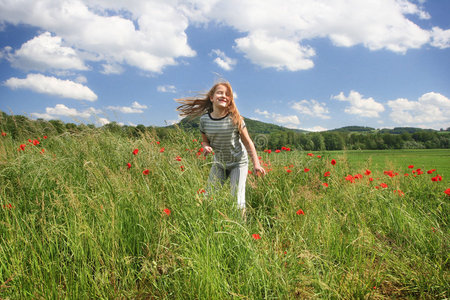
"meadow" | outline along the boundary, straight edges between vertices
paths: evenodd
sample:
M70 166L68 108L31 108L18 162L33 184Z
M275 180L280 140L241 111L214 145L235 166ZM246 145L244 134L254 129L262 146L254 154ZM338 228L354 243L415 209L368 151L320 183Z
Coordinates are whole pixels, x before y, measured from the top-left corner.
M247 186L247 215L244 219L237 209L227 184L220 190L206 193L207 176L213 157L203 155L197 136L174 129L163 141L151 132L134 139L126 138L94 128L80 133L55 136L30 136L28 140L17 142L6 133L0 137L0 298L12 299L83 298L192 299L349 299L353 298L380 299L402 298L443 299L449 297L449 196L448 154L428 160L394 160L368 155L358 158L350 152L309 153L284 149L260 152L260 161L269 173L265 177L249 175Z

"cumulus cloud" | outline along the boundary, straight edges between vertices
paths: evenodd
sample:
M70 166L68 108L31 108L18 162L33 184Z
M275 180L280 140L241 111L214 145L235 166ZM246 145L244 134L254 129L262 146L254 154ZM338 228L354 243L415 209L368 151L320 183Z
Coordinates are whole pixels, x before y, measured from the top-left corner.
M380 103L376 102L373 98L363 98L363 95L355 91L351 91L348 96L345 96L343 92L336 96L334 96L331 98L341 101L349 102L350 106L346 107L344 111L349 114L357 115L363 117L368 117L372 118L379 117L379 114L385 110L384 106Z
M166 93L176 93L176 87L173 85L161 85L157 87L157 91L159 92Z
M78 100L95 101L97 100L97 95L90 89L82 84L67 80L62 80L55 77L51 77L40 74L28 74L25 79L21 79L14 77L10 78L4 82L4 85L12 89L28 89L38 93L42 93L65 98L70 98Z
M122 106L108 106L107 109L115 111L118 111L126 114L139 113L144 113L144 111L143 110L149 108L145 105L142 105L140 104L136 101L134 101L131 106L132 107Z
M87 119L94 115L102 113L101 111L91 107L83 111L79 111L74 108L70 108L63 104L58 104L54 107L47 107L44 113L33 113L31 114L33 117L47 119L56 119L59 117L65 117L80 118Z
M235 59L230 58L222 51L218 49L215 49L211 51L211 54L216 56L216 59L215 57L214 61L218 66L227 71L229 71L233 69L237 62L237 60Z
M275 123L282 124L283 126L294 127L300 124L300 122L299 118L295 115L283 115L276 113L270 113L267 111L262 111L256 108L255 113L256 113L263 116L271 121Z
M435 127L442 123L442 127L448 127L450 123L450 99L440 93L430 92L421 96L417 101L413 101L403 98L395 99L397 100L388 101L387 105L391 108L392 112L390 114L391 119L397 124L410 125L426 125Z
M290 106L299 113L315 117L318 117L322 119L330 119L329 112L327 108L325 103L319 103L318 101L314 100L303 100L294 103Z
M176 1L142 0L128 1L90 0L65 1L47 0L0 1L0 21L35 26L47 32L29 41L13 54L17 66L26 67L25 61L30 59L32 68L71 68L79 70L87 67L83 61L92 60L104 62L102 73L107 74L118 74L123 72L122 65L130 65L146 71L160 73L165 67L177 64L179 59L195 56L196 52L189 46L186 30L190 26L200 26L214 23L233 28L244 35L235 40L234 48L255 64L264 68L274 68L278 70L298 71L312 68L315 51L307 42L316 38L328 38L337 46L348 47L360 44L372 50L385 49L400 53L421 47L427 43L439 48L448 47L448 31L437 27L427 31L407 18L410 14L422 19L431 18L421 5L409 0L390 0L368 1L352 0L340 1L318 0L267 0L263 1L217 0L180 0ZM233 61L220 53L215 62L226 70L233 68ZM51 53L56 53L59 60L54 62L41 59ZM36 58L27 53L39 53Z

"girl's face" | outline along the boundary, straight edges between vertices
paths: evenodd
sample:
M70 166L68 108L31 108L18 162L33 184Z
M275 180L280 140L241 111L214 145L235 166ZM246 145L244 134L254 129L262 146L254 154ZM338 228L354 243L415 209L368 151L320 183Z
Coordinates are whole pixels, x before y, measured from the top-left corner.
M227 87L223 85L218 85L215 90L213 95L210 99L213 105L213 109L222 109L227 108L231 101L231 98Z

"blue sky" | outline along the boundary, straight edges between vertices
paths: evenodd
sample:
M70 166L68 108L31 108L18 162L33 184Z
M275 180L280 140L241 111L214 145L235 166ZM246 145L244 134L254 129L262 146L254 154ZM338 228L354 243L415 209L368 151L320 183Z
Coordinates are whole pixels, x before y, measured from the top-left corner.
M243 116L288 127L318 131L353 125L387 128L405 126L440 129L450 127L450 1L444 0L287 0L283 1L273 0L116 0L6 0L0 2L0 109L8 114L25 115L32 118L57 119L68 122L102 125L112 121L126 125L164 126L179 121L174 99L206 91L221 77L231 82L235 93L237 106Z

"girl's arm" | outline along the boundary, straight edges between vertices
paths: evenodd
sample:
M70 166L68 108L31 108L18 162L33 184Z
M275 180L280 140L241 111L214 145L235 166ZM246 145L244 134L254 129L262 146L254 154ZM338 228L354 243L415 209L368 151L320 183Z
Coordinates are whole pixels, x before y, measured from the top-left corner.
M204 154L205 156L213 151L212 147L210 146L209 141L206 135L207 134L202 133L202 147L204 148L205 152Z
M241 139L248 152L249 153L252 160L254 173L256 175L260 173L264 175L266 172L264 168L260 165L256 150L254 144L251 139L249 135L246 127L245 127L243 128L242 128L240 133Z

